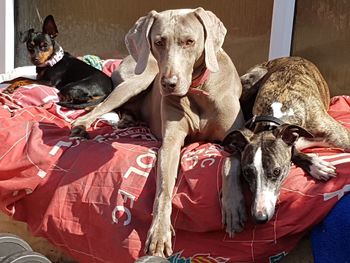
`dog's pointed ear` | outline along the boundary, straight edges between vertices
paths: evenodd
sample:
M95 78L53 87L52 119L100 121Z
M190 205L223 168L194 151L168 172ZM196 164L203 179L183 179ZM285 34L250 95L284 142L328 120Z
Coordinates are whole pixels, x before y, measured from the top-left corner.
M45 19L43 25L42 32L49 35L51 39L54 39L58 34L58 30L56 24L52 15L48 15Z
M290 146L294 144L296 140L300 137L311 138L315 137L314 136L304 128L297 125L285 124L283 124L275 129L273 132L276 138L281 138L286 144Z
M32 28L24 32L20 32L20 36L19 37L21 42L24 43L28 41L31 37L32 33L34 33L34 29Z
M250 141L250 139L253 134L250 130L246 129L242 129L244 130L235 130L229 133L224 139L222 145L223 145L225 150L232 153L237 152L242 152L246 146Z
M158 13L156 11L152 10L148 15L143 17L139 18L135 24L128 32L125 37L126 46L130 54L134 59L137 63L135 69L135 74L141 74L145 70L147 66L148 60L151 50L151 44L149 40L149 33L152 26L155 18Z
M208 69L212 72L217 72L219 69L216 53L219 51L223 44L225 36L227 31L225 27L218 17L213 13L211 11L207 11L200 7L196 9L195 8L194 12L202 24L204 28L205 32L205 62Z

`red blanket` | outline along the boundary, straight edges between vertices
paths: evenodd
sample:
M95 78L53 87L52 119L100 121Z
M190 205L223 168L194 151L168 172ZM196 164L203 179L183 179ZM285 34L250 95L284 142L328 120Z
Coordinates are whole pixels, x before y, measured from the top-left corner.
M143 253L143 246L151 219L151 213L155 190L155 165L157 153L160 144L145 127L118 130L102 121L91 130L92 140L78 140L69 138L71 120L85 112L65 110L55 104L57 97L54 88L33 85L21 88L12 97L0 94L0 142L0 208L17 219L27 222L33 234L44 237L63 249L80 262L132 262ZM276 262L292 249L307 230L322 220L339 199L350 189L350 154L338 149L313 149L308 152L316 153L336 165L338 176L327 183L316 181L295 166L284 184L278 202L274 218L266 225L254 225L249 219L243 232L231 239L222 229L219 196L221 185L220 170L225 153L219 145L194 143L183 149L179 174L173 199L172 223L176 230L176 236L173 241L175 254L171 257L170 262ZM334 97L329 113L344 125L350 128L350 97ZM250 194L247 190L247 212L249 207Z

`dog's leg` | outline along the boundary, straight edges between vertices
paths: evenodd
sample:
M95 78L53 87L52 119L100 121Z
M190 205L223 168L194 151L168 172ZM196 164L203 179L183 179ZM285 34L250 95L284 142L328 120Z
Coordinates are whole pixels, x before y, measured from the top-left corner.
M293 154L292 161L298 166L311 175L315 178L321 180L328 180L332 177L336 176L335 167L330 163L323 160L316 156L311 155L307 155L299 152L300 150L311 147L338 147L342 148L346 150L350 150L350 132L343 126L327 114L322 116L322 118L314 120L315 126L310 129L311 133L315 134L315 138L302 138L298 139L295 146L296 150Z
M34 79L24 78L25 77L21 77L8 81L3 82L0 84L10 84L10 86L6 87L3 91L3 93L10 94L14 93L14 91L18 88L22 86L38 83L38 81Z
M223 167L222 174L222 194L221 198L222 208L222 223L230 237L233 237L235 233L242 231L246 220L246 215L244 199L241 186L240 165L240 157L235 155L225 159Z
M300 138L296 143L296 149L300 150L311 147L337 147L342 148L350 152L350 132L342 125L327 114L326 114L319 118L313 120L314 125L310 125L308 129L311 133L315 135L315 138Z
M336 176L336 167L334 166L329 162L323 160L319 157L316 155L309 155L302 153L295 149L294 150L292 158L293 163L304 170L305 172L309 174L316 179L326 181Z
M322 136L329 145L342 148L348 151L350 151L350 131L348 130L342 125L327 114L326 116L322 116L319 120L320 127L318 127L319 131L323 136Z
M178 128L178 124L170 124L164 128L165 133L163 136L163 142L158 154L157 167L157 187L153 209L153 220L150 228L145 246L145 253L163 257L170 256L172 253L172 245L171 238L174 233L171 223L172 199L173 191L177 174L180 156L180 152L187 134L188 133Z
M92 111L85 115L75 120L72 124L72 129L71 136L76 136L87 137L86 129L100 116L113 110L121 106L131 98L139 94L150 86L158 72L158 67L155 61L150 59L148 65L146 69L142 74L133 76L123 82L116 87L111 94L107 97L105 101L95 107Z

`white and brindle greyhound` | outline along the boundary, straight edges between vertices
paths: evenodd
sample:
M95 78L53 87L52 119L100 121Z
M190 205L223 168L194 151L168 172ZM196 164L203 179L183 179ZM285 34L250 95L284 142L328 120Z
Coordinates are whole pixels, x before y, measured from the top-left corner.
M330 101L330 96L327 84L316 66L305 59L298 57L287 57L273 60L256 66L249 70L241 79L243 86L243 94L241 99L247 103L246 99L253 95L254 102L252 111L253 117L243 129L231 132L223 141L228 150L241 152L241 162L242 172L254 196L251 211L253 219L258 223L266 223L273 217L276 203L282 183L289 173L292 162L303 169L307 173L317 179L326 181L336 175L336 168L330 163L322 160L316 156L312 156L299 152L303 149L315 146L334 146L350 151L350 134L348 130L330 116L327 112Z

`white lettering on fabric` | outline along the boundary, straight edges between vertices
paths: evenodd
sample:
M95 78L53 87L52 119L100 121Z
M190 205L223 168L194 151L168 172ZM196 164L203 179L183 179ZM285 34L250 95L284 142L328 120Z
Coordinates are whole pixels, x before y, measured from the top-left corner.
M81 140L84 140L82 139L78 139L73 137L70 139L74 140L74 144L72 141L59 141L54 145L49 153L52 156L56 155L60 148L61 149L63 147L71 147L71 148L75 147L79 145Z
M136 163L138 167L130 166L126 172L125 173L123 177L127 179L130 175L130 174L134 173L140 175L147 178L151 170L154 166L156 161L156 152L150 149L148 153L142 154L137 157L136 158Z
M126 214L126 219L123 223L124 226L126 226L130 224L131 223L132 215L130 209L124 206L127 202L128 198L130 201L130 208L133 208L134 202L136 198L135 196L123 190L118 190L118 194L120 194L123 198L123 205L119 205L114 208L112 212L112 221L115 223L119 223L118 214L119 213L123 214L119 216L119 218L124 214Z
M134 176L135 175L139 176L148 177L149 174L154 166L156 162L156 150L152 149L149 149L148 152L140 154L136 158L136 163L134 166L130 166L123 176L126 180L130 175ZM126 214L126 218L122 225L126 226L131 223L132 217L131 209L133 208L136 197L132 194L124 190L119 189L118 194L122 196L123 200L123 205L118 205L113 209L112 214L112 220L114 223L118 223L122 215Z
M327 201L335 197L339 198L338 199L338 200L343 197L345 193L350 191L350 184L348 184L343 187L343 188L333 192L328 193L324 193L323 195L324 199L324 201Z
M221 156L220 151L216 145L212 145L207 149L198 149L200 150L186 152L183 156L181 160L183 162L191 162L190 167L189 165L188 169L193 169L198 163L201 168L206 168L206 167L214 165L215 161L216 161L215 157L217 156ZM208 158L203 158L203 157L207 157Z

